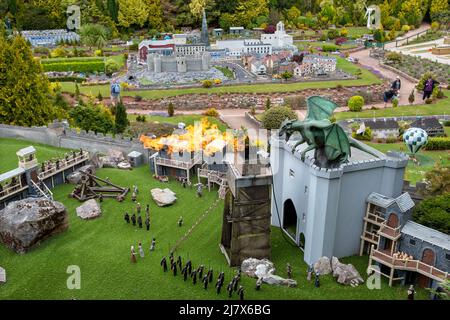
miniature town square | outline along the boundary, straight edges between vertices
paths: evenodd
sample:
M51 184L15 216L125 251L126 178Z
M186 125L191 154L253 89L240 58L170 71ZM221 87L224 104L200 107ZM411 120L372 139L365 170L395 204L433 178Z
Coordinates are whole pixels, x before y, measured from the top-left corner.
M280 1L238 0L236 6L226 6L223 1L191 0L182 5L175 1L114 0L74 2L59 9L33 1L10 1L0 8L0 272L0 300L226 300L448 300L450 292L450 68L450 9L447 1L433 0L417 14L408 9L413 0L405 0L395 8L379 1L357 1L360 6L350 7L345 2L319 1L310 6L294 0L288 6Z

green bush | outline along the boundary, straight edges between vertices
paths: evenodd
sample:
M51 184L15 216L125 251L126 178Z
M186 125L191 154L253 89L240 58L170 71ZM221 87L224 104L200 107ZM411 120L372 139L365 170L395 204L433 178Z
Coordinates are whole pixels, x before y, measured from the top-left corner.
M170 102L168 106L168 108L167 112L169 117L173 117L175 112L174 106L172 102Z
M419 91L423 91L424 89L425 83L428 79L430 76L433 80L437 81L437 78L435 74L429 71L424 73L419 81L419 82L416 87Z
M443 122L443 125L446 127L450 127L450 120L447 120Z
M361 96L353 96L348 100L348 104L349 110L355 112L359 112L361 111L363 106L364 106L364 98Z
M420 203L415 209L413 215L413 220L418 223L422 224L426 226L442 232L446 234L450 234L450 192L442 195L426 199L420 202Z
M359 140L364 140L368 141L372 140L372 132L370 128L371 127L366 127L364 132L360 134L357 134L356 131L352 132L352 137Z
M400 63L402 60L402 55L400 53L396 52L389 52L385 54L385 59L389 60L387 61L389 62L396 63Z
M81 83L86 81L87 80L85 77L67 76L63 76L61 77L51 77L50 76L49 81L54 82L74 82Z
M392 107L394 108L398 107L399 102L400 101L396 98L392 100Z
M430 137L425 147L426 150L450 150L450 137Z
M397 138L394 136L389 136L387 137L385 142L388 143L395 143L397 142Z
M262 118L262 124L264 128L269 130L274 129L279 129L282 123L286 118L291 120L294 119L298 119L297 114L291 108L284 106L276 106L278 107L273 107L263 113Z
M327 32L327 38L331 40L335 40L334 39L339 36L339 31L336 29L332 29Z
M100 72L105 72L105 64L103 58L97 58L74 58L52 59L45 59L41 60L41 63L45 72L52 71L62 72L67 71L81 72L85 73Z
M217 117L215 118L219 117L219 115L218 111L214 108L210 108L206 110L203 114L203 115L211 117Z
M207 88L211 88L213 85L213 81L211 80L203 80L202 83L202 87Z
M138 43L134 43L130 45L129 45L128 49L130 50L128 51L138 51L139 45Z
M427 98L425 101L426 104L432 104L433 103L433 99L431 98Z
M322 51L327 52L333 52L337 50L339 48L336 45L332 44L323 44L321 48L322 48Z
M118 71L119 71L120 67L119 63L112 59L108 59L106 62L105 67L106 75L110 76L114 73Z

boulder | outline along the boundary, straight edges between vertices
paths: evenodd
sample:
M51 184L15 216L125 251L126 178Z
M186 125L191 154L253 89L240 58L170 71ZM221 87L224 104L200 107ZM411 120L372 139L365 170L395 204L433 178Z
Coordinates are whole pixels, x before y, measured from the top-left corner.
M72 184L78 184L81 180L81 178L83 175L82 171L89 171L93 174L95 174L95 169L94 165L93 165L89 164L91 165L86 165L81 167L77 169L73 172L66 176L67 183L68 182Z
M6 270L4 268L0 267L0 284L2 283L6 283Z
M272 285L282 285L290 287L296 287L297 285L297 281L292 279L286 279L276 275L269 275L267 276L262 278L262 281L265 283Z
M95 168L101 168L103 167L103 163L100 156L99 156L98 152L95 152L95 153L91 155L90 162Z
M39 245L42 241L54 235L65 231L68 227L68 214L66 209L62 203L42 197L40 198L29 198L9 203L4 209L0 211L0 241L8 247L18 253L25 253L35 246Z
M102 167L109 168L116 168L118 164L124 161L125 159L123 153L119 150L109 150L107 155L99 158L100 162L102 163Z
M164 189L156 188L155 189L151 189L151 195L156 204L161 207L173 204L177 200L176 195L174 192L167 188Z
M314 265L314 271L319 274L322 275L330 274L332 271L330 260L328 257L324 256L323 255Z
M241 272L248 275L249 276L255 278L261 278L268 275L276 273L275 272L275 268L272 262L267 259L262 259L262 260L254 258L248 258L243 261L241 265Z
M332 259L332 264L333 276L337 278L337 282L346 285L350 285L353 287L357 286L362 283L364 283L364 281L355 267L351 264L344 264L339 262L338 258L334 257Z
M117 164L117 168L125 170L131 170L132 168L130 163L126 161L123 161Z
M99 203L94 199L90 199L85 202L80 206L76 208L76 212L78 217L85 220L89 219L93 219L99 217L101 214L101 209Z
M264 283L272 285L284 285L289 287L293 287L297 286L297 282L292 279L286 279L281 277L274 274L276 270L273 263L269 260L265 259L248 258L243 261L241 265L241 271L245 274L251 277L261 279Z

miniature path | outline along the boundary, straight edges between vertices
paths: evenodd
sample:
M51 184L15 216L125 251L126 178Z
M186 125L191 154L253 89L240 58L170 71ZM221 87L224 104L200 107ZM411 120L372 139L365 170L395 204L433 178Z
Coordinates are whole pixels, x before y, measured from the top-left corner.
M175 250L179 248L179 247L189 236L192 233L196 226L198 226L211 211L216 208L219 203L222 199L218 198L211 205L195 222L189 229L176 243L173 247L172 247L170 252L175 252Z

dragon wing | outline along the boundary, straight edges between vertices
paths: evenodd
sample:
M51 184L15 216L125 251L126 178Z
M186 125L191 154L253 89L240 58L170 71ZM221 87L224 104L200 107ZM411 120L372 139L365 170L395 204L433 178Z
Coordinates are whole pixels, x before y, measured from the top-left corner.
M332 116L333 112L338 106L338 105L331 101L322 97L318 96L312 96L307 99L307 108L308 112L305 120L327 120Z
M331 161L341 159L341 162L345 162L351 155L350 143L347 135L343 129L337 124L333 123L324 129L325 139L325 151L327 159Z

